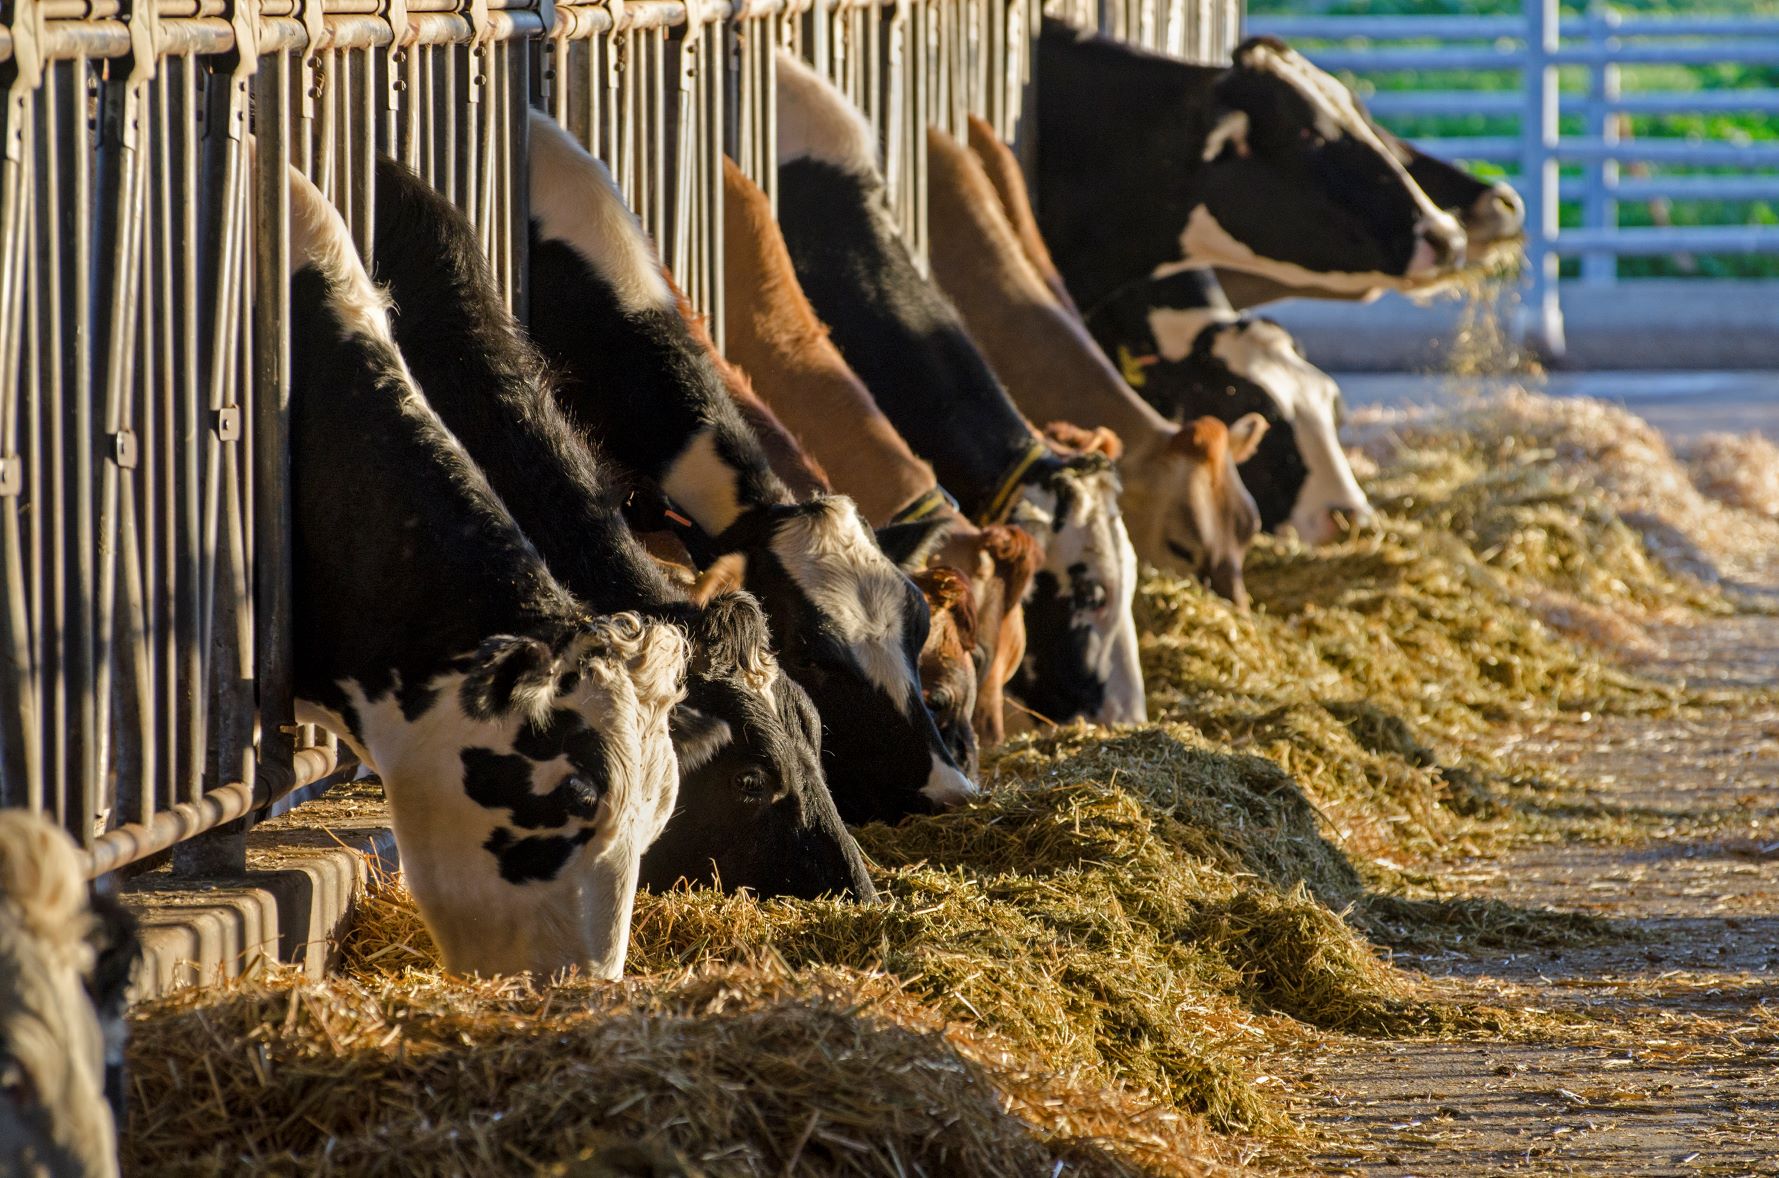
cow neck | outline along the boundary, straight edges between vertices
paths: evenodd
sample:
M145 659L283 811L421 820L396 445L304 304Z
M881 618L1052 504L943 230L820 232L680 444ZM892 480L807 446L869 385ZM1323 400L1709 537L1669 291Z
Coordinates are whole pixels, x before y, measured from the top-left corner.
M955 300L969 328L1025 416L1034 422L1068 421L1084 427L1108 427L1118 434L1134 458L1165 444L1174 431L1165 418L1135 395L1110 365L1077 316L1061 305L1027 255L987 174L975 155L943 133L929 130L929 216L932 265L942 287Z
M852 497L869 523L879 526L934 485L933 469L915 455L841 356L798 282L786 244L765 193L731 161L725 159L725 302L729 312L726 346L729 357L750 376L755 391L830 476L838 490Z
M499 296L469 226L450 204L401 166L385 159L379 166L375 247L378 275L392 293L397 308L392 324L396 340L430 405L471 454L528 537L538 546L553 573L594 610L640 609L656 613L670 608L679 598L627 529L596 456L554 404L541 358L520 331Z
M780 167L780 221L797 276L813 308L831 328L831 337L895 430L924 459L972 518L986 509L1002 486L1005 474L1024 456L1035 437L969 337L954 308L918 270L890 220L880 180L809 159L795 159Z
M423 692L444 658L469 652L493 634L560 634L583 618L584 611L554 578L477 467L411 382L392 341L343 334L326 278L305 266L293 278L292 330L305 344L293 354L291 433L295 566L300 572L294 629L313 640L301 643L298 690L306 699L335 700L342 681L355 680L373 697L385 688ZM351 539L355 536L372 549L372 559ZM346 480L329 472L352 471Z
M1200 155L1213 110L1215 86L1225 67L1190 64L1095 37L1080 39L1072 27L1047 19L1039 39L1038 88L1038 207L1041 229L1076 303L1091 307L1118 284L1180 258L1179 238L1198 199L1196 182L1204 165Z

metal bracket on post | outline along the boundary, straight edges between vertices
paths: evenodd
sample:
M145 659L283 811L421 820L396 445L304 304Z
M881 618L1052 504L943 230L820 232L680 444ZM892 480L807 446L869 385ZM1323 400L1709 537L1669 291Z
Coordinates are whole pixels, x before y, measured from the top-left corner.
M24 141L30 97L42 84L44 64L42 49L45 32L42 0L13 0L13 18L7 26L11 39L11 57L0 69L0 78L9 75L3 151L5 160L15 163L24 161Z
M298 75L300 100L299 117L305 121L313 120L316 114L316 103L323 93L326 83L325 73L322 69L320 54L326 31L322 0L300 0L300 19L306 33L306 41L301 55Z

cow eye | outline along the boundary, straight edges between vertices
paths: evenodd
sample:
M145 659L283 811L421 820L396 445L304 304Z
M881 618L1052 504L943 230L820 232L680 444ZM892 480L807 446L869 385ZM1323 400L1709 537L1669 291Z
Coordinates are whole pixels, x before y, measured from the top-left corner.
M742 802L755 804L765 801L770 795L770 779L763 769L755 767L736 774L735 785Z
M951 694L947 689L937 688L925 695L925 702L929 711L936 713L942 712L950 708L954 702Z

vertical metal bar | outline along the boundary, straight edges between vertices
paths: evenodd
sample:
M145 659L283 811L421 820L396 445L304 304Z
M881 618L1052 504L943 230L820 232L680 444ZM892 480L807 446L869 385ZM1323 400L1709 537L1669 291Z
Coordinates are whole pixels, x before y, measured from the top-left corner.
M1560 42L1559 0L1522 0L1527 25L1524 73L1524 107L1522 113L1522 170L1528 214L1526 256L1530 282L1524 309L1523 333L1528 344L1553 360L1564 352L1564 335L1558 287L1558 257L1553 248L1558 231L1559 188L1558 183L1559 91L1557 67L1550 61Z
M1620 68L1609 60L1592 62L1588 67L1588 92L1585 104L1587 136L1607 144L1619 142L1618 118L1612 108L1620 94ZM1583 225L1590 229L1617 229L1617 203L1613 196L1619 179L1619 162L1598 157L1584 164ZM1618 41L1613 35L1620 21L1619 13L1597 0L1588 7L1586 18L1587 35L1590 46L1617 47ZM1617 280L1617 258L1611 251L1591 251L1581 256L1581 278L1589 286L1611 285Z

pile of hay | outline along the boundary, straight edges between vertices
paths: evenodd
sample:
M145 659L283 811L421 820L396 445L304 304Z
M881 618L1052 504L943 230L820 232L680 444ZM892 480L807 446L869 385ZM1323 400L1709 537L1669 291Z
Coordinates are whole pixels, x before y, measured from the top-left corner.
M1702 492L1659 432L1623 408L1590 398L1555 398L1516 389L1402 409L1367 408L1352 415L1346 437L1379 472L1372 481L1375 502L1388 511L1431 524L1465 542L1480 559L1524 585L1568 593L1584 604L1606 609L1722 608L1717 583L1749 574L1748 559L1779 550L1779 522L1730 506Z
M319 1172L431 1174L564 1159L606 1137L668 1144L710 1174L778 1174L798 1148L814 1173L1048 1173L1052 1159L1069 1159L1081 1173L1193 1173L1218 1157L1206 1130L1289 1135L1287 1118L1258 1073L1261 1050L1310 1026L1396 1034L1463 1023L1457 1011L1425 1001L1334 911L1363 892L1353 868L1318 833L1316 815L1288 776L1266 760L1223 752L1189 729L1153 726L1108 738L1076 728L1018 742L991 763L991 796L958 812L861 832L887 902L873 907L681 891L639 900L632 942L634 980L617 989L458 982L443 978L409 900L396 888L371 896L345 949L344 977L319 984L286 979L152 1005L140 1013L133 1053L138 1114L130 1136L135 1168L214 1173L245 1163Z
M1728 506L1779 521L1779 446L1760 434L1708 433L1682 443L1677 449L1700 493Z

